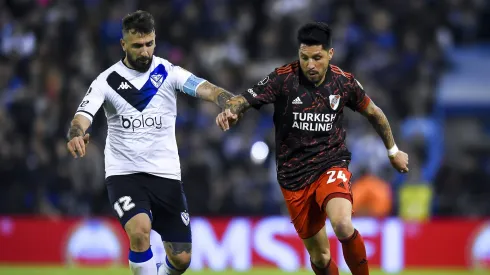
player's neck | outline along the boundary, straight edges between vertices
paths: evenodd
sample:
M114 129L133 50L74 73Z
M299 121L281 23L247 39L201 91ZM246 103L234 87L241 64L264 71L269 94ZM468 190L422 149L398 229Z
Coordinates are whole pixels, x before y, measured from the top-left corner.
M123 60L123 64L128 68L134 70L136 69L132 66L131 65L128 61L127 57L126 56Z
M320 81L316 83L313 83L315 87L317 87L321 85L322 85L325 80L326 76L326 71L325 73Z

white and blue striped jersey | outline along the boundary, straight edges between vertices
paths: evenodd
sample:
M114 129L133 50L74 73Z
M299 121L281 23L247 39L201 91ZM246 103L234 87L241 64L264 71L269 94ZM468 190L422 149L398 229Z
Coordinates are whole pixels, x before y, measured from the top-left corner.
M115 64L99 75L92 83L78 108L76 113L85 116L92 122L93 117L102 105L107 118L108 130L105 148L105 167L106 177L114 175L122 175L143 172L158 176L177 180L181 180L181 172L175 132L175 124L177 112L176 102L177 92L182 92L192 96L196 96L196 88L206 80L197 77L181 67L173 65L165 59L154 56L149 70L143 73L129 68L121 61Z

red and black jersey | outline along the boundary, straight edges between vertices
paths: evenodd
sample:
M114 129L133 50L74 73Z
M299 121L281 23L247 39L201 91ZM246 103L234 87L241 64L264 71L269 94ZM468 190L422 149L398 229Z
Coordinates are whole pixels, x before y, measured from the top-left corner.
M274 115L273 119L275 127L277 174L280 185L286 189L296 190L314 182L320 175L333 166L345 166L350 159L351 155L345 144L346 133L343 124L343 111L345 106L355 111L363 111L370 101L359 82L349 73L343 71L337 66L329 65L324 82L317 87L307 80L299 66L299 60L281 67L276 69L257 84L242 94L250 105L258 109L265 104L274 103Z

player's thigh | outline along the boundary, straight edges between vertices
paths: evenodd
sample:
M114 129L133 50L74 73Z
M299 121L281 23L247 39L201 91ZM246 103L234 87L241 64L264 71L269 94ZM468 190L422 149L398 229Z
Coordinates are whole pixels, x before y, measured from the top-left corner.
M188 209L187 202L181 181L163 178L160 178L157 184L155 184L149 188L149 192L151 200L153 219L153 229L160 234L163 241L170 243L191 243L192 239L190 219L190 215Z
M347 168L339 167L334 167L329 169L318 178L314 183L318 186L316 190L315 197L317 205L323 210L326 210L326 207L329 201L335 198L344 198L350 204L350 208L352 212L352 206L353 198L351 188L351 174ZM331 218L329 214L329 218Z
M325 226L326 214L315 202L315 193L316 185L312 184L301 189L293 191L282 188L282 192L293 224L297 232L298 236L302 239L309 239L318 233Z
M320 231L315 234L315 235L311 237L306 239L302 239L304 245L313 261L317 262L321 258L330 258L330 245L326 231L326 227L324 225Z
M353 199L351 187L351 174L346 167L333 167L320 176L317 180L318 187L316 191L316 202L326 213L331 223L335 233L339 238L343 238L346 234L350 234L353 229L351 220Z
M150 199L143 185L145 178L140 174L131 174L127 175L121 175L111 176L106 179L106 184L110 203L115 214L118 218L122 226L129 234L138 231L149 231L151 228L151 222Z
M352 203L348 199L341 197L334 197L328 201L326 207L326 211L330 220L333 229L336 235L340 239L344 239L350 237L354 232L354 228L352 222Z

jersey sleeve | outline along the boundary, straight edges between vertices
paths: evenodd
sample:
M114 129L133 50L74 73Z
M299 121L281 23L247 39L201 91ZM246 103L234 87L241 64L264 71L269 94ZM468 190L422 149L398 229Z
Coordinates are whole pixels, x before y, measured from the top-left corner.
M178 66L172 66L171 72L172 76L171 80L171 84L174 90L187 94L196 98L197 88L207 80L200 78L196 76L190 72Z
M75 115L79 114L84 116L92 122L94 116L104 102L105 98L104 94L102 93L97 85L96 81L92 82L92 83L83 99L76 112Z
M248 102L251 106L257 109L266 104L274 103L277 99L281 92L280 89L280 83L279 76L276 71L274 71L268 75L262 80L260 81L251 88L241 94Z
M359 81L355 79L353 75L349 75L348 81L345 85L347 92L347 97L346 106L354 111L361 112L366 108L371 101L369 97L365 92L362 86Z

